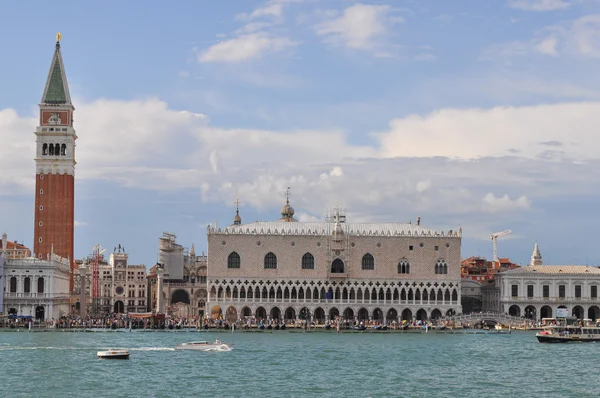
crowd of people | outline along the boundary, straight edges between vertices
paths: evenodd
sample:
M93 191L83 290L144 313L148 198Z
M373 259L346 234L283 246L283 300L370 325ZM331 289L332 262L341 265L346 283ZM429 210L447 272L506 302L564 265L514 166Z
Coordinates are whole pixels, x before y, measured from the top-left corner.
M76 316L66 315L56 319L52 318L44 321L37 320L30 317L6 317L0 318L0 328L20 329L25 328L69 329L165 329L172 330L193 328L198 329L255 329L270 330L305 329L365 330L369 329L376 330L448 329L479 329L489 327L483 323L456 323L442 319L428 320L392 320L385 323L377 320L352 320L339 317L332 320L298 319L289 319L285 320L250 317L240 318L234 321L221 318L205 317L150 316L146 317L132 316L116 313L99 315L88 315L83 318ZM524 319L521 323L510 325L514 328L525 329L534 329L543 327L543 323Z

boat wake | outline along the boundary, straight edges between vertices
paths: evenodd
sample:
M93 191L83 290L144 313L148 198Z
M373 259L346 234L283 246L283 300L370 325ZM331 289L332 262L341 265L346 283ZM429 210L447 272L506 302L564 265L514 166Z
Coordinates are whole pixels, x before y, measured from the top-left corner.
M128 350L133 351L175 351L175 349L174 348L164 347L139 347L135 348L131 348Z
M204 351L213 352L228 352L233 350L233 348L232 347L222 346L223 347L218 347L207 349Z

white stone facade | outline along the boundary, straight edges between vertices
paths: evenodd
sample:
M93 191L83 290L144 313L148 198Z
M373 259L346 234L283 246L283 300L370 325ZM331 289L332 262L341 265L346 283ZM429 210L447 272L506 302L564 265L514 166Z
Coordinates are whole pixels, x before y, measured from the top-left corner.
M557 317L557 311L561 309L570 315L579 318L600 319L600 300L599 296L600 282L600 268L588 266L531 265L497 274L496 282L500 289L500 301L501 311L516 316L522 316L534 320Z
M226 319L237 319L250 316L267 319L291 319L302 318L306 315L316 320L323 320L341 316L350 319L386 321L405 319L439 317L448 313L461 313L461 289L461 231L432 231L417 224L389 223L345 223L345 218L338 213L331 222L292 222L293 209L286 221L237 224L221 229L216 226L208 226L208 308L214 318L221 312Z
M69 313L69 289L70 269L69 260L52 254L49 259L43 260L32 258L6 259L4 266L4 277L0 279L3 284L3 304L2 313L29 316L41 321L58 318Z

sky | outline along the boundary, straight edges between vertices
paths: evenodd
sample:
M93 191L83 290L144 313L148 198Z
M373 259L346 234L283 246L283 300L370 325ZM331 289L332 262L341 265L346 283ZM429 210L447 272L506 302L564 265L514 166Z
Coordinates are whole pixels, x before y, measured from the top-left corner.
M337 204L347 210L347 222L414 222L418 216L424 226L445 231L463 228L462 258L477 255L492 258L491 234L509 229L513 232L498 239L499 254L521 264L528 263L536 240L546 264L600 264L600 253L595 236L599 219L600 129L600 0L396 0L392 1L300 0L163 1L130 2L110 1L54 1L50 14L45 1L0 3L0 159L0 231L32 248L35 171L35 131L38 109L53 52L56 32L62 33L61 49L75 111L77 138L75 257L87 257L97 243L111 250L120 243L130 255L130 263L155 264L161 232L175 233L180 244L205 252L207 224L231 225L238 197L243 222L276 220L285 201L286 188L291 187L291 203L300 221L320 220Z

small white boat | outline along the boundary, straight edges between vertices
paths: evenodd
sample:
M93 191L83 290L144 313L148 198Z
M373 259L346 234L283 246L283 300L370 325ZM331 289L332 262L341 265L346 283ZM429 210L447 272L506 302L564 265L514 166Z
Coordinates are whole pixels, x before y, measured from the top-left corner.
M110 349L106 351L98 351L97 353L97 357L101 359L129 359L130 354L128 350L122 349Z
M215 342L201 341L183 343L176 346L175 350L189 350L210 351L220 351L218 350L224 351L232 349L228 344L224 343L217 339Z

